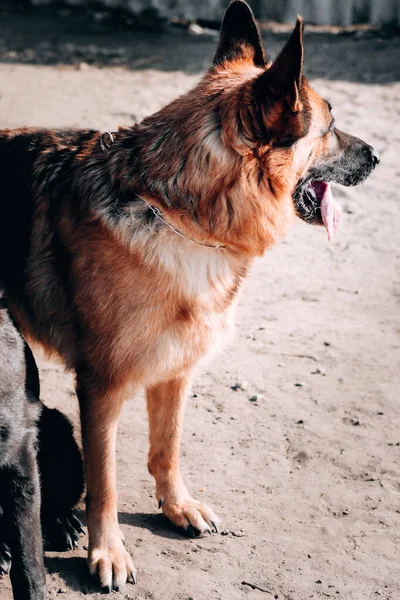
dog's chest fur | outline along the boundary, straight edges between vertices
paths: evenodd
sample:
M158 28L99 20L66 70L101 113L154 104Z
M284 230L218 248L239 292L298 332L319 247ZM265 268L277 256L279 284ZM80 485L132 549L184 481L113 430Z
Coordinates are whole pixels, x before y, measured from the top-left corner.
M199 247L190 242L177 239L170 235L168 244L162 245L158 253L158 263L171 280L171 293L176 296L176 314L171 323L161 331L154 346L149 349L149 364L157 365L155 371L149 370L145 375L147 383L164 376L166 372L175 372L185 367L190 368L205 354L220 347L233 328L233 315L234 301L240 281L235 266L223 250Z
M131 380L149 385L191 369L208 351L217 347L232 328L232 312L234 301L247 265L228 251L201 247L181 238L166 228L156 232L141 227L128 245L119 241L107 229L98 225L89 225L75 236L72 231L68 232L69 251L75 256L72 275L74 286L74 303L82 328L86 330L85 346L77 348L81 359L90 360L93 368L100 364L111 381L116 377L127 383Z

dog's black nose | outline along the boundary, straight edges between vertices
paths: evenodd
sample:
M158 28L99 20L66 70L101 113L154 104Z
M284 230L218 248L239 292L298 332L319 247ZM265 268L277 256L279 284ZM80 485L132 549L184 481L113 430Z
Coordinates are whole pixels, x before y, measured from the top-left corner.
M369 149L374 166L375 166L380 163L380 156L377 150L374 148L370 146Z

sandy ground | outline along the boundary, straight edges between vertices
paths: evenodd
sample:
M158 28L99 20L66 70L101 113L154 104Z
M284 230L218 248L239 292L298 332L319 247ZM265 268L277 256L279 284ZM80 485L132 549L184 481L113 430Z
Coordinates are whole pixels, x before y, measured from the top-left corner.
M138 569L138 584L112 596L117 600L202 600L339 598L353 600L400 599L400 432L399 369L400 349L399 154L400 130L399 38L314 35L306 38L306 66L315 88L332 102L339 125L377 146L383 163L361 188L334 190L344 209L344 222L336 242L329 244L323 231L298 222L288 238L256 263L242 293L237 318L237 333L232 343L196 377L187 410L182 452L183 472L194 496L211 504L224 521L222 533L194 540L181 538L156 511L152 480L146 470L147 422L142 395L124 406L118 441L119 520ZM0 46L0 128L25 125L98 127L104 131L143 117L194 84L212 55L216 39L179 33L94 36L45 19L3 18ZM49 596L75 600L87 594L95 600L101 596L87 579L84 548L67 554L47 554ZM72 378L60 366L40 360L43 397L49 405L57 406L78 421ZM268 48L274 56L283 37L265 34ZM0 582L0 599L11 600L9 581ZM235 382L247 382L242 390L233 391ZM245 581L265 590L252 589ZM260 394L256 403L248 398Z

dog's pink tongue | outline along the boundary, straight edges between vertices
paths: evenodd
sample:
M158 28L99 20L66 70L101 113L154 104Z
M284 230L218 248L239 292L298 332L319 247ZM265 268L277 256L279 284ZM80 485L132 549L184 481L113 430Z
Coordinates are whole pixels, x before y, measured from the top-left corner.
M342 210L340 204L334 200L330 184L323 182L324 188L320 206L322 219L328 235L328 240L331 241L336 235L338 231L342 217Z

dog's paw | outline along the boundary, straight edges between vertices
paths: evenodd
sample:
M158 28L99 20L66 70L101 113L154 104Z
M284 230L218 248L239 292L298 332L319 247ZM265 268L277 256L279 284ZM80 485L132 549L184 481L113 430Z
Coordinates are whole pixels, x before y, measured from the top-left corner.
M49 519L43 519L42 525L43 529L44 546L46 550L65 551L71 550L78 547L80 535L84 533L83 527L74 510L72 510L65 515Z
M89 549L88 564L91 575L97 577L104 592L119 591L127 583L136 584L136 577L134 565L131 557L124 546L123 539L119 540L103 547Z
M189 496L185 500L179 503L173 503L161 497L159 500L159 507L173 524L185 530L190 537L194 537L203 533L209 533L218 532L218 527L220 520L215 514L213 510L206 504L199 502Z
M11 566L11 555L9 547L4 543L0 543L0 578L4 577L5 576L10 572Z

